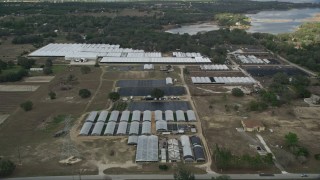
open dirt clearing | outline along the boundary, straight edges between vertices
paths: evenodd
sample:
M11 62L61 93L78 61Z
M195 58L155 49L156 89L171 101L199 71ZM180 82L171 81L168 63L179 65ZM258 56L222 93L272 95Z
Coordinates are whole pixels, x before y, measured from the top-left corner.
M10 113L19 107L20 103L21 103L28 99L32 93L33 92L0 92L0 112L5 113Z
M29 85L0 85L0 92L30 92L35 91L41 86Z
M0 114L0 125L11 115L8 114Z
M44 83L49 82L56 76L36 76L32 77L28 77L24 79L24 82L33 83Z

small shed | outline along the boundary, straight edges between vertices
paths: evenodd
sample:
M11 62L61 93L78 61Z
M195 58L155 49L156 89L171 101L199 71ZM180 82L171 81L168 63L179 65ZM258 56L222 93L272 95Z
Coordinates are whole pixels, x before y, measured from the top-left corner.
M264 131L265 129L265 127L261 121L257 120L242 120L241 123L242 121L242 125L245 131L251 132L256 131L261 132L259 131Z
M171 77L167 77L166 80L166 85L173 85L173 79Z

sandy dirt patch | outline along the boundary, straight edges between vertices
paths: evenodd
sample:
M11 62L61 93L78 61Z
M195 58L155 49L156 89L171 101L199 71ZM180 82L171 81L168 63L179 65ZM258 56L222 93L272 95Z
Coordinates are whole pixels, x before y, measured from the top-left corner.
M24 79L25 82L36 83L44 83L49 82L56 76L36 76L32 77L28 77Z
M10 115L9 114L5 114L1 115L0 113L0 126Z
M41 86L29 85L0 85L0 92L30 92L35 91Z

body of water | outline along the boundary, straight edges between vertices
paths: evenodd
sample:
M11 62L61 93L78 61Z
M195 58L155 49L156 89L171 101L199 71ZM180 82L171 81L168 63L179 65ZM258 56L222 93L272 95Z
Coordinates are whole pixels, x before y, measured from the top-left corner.
M275 34L283 33L292 32L303 23L308 21L308 19L313 17L318 13L320 13L320 9L314 8L308 8L304 9L294 9L286 11L262 11L256 14L247 14L246 16L250 17L251 19L251 28L247 31L252 32L259 32Z
M214 24L208 23L201 23L203 24L186 25L181 26L183 27L175 28L171 29L166 31L166 32L174 34L184 34L186 33L190 35L194 35L198 33L199 32L206 32L216 30L220 29L219 28L219 26Z

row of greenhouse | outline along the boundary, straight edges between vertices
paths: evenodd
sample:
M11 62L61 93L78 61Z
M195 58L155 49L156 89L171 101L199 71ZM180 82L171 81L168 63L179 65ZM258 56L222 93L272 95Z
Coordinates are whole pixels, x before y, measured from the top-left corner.
M184 135L180 137L180 142L177 138L164 139L164 141L159 140L158 136L153 135L149 136L144 135L140 136L130 136L128 139L128 145L137 145L136 158L136 163L151 162L184 162L190 163L195 162L206 162L205 154L200 138L197 136L191 136L191 137Z
M167 121L196 121L197 119L195 114L193 110L189 110L185 111L179 110L175 111L169 110L163 111L157 110L153 112L148 110L144 111L142 111L136 110L131 112L126 110L121 112L116 110L111 112L104 110L105 111L97 112L99 111L94 111L90 112L88 116L86 117L85 122L92 122L90 123L99 122L103 123L108 122L118 122L143 121L151 121L153 113L154 113L154 117L156 121L162 120Z

